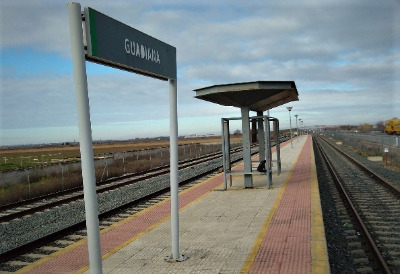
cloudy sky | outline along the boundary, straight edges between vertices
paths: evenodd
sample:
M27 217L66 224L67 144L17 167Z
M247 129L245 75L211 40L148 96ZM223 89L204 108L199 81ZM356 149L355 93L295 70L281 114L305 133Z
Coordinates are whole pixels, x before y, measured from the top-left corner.
M272 80L295 81L300 100L272 109L269 114L280 119L281 128L289 128L289 116L285 106L293 106L292 114L298 114L305 126L374 123L400 116L400 0L363 0L235 1L134 0L80 1L82 8L88 6L177 48L179 135L220 133L220 117L240 117L240 109L221 106L195 99L195 89L217 84ZM0 102L1 122L0 145L58 142L78 140L77 116L67 9L67 1L41 0L0 1L1 87ZM93 139L122 139L169 135L169 95L167 82L87 62L87 70ZM296 122L292 116L292 126Z

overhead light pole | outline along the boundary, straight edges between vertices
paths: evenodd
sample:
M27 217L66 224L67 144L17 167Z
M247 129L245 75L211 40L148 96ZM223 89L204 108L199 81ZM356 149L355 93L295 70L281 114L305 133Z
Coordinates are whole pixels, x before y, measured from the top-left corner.
M293 149L292 139L292 135L291 120L291 111L293 107L287 107L287 109L289 112L290 126L290 132L291 146Z
M303 130L302 125L302 121L304 120L300 119L299 118L300 124L300 131L302 136L304 134L302 130Z
M297 120L298 119L298 115L297 114L295 115L296 121L296 137L298 143L299 132Z

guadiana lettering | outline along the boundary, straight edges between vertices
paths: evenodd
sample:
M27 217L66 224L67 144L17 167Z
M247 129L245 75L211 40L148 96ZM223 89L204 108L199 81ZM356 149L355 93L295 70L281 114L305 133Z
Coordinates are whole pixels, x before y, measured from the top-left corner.
M125 49L126 53L130 54L137 57L151 61L155 63L160 64L160 59L159 52L156 50L141 44L137 43L126 38L125 41Z

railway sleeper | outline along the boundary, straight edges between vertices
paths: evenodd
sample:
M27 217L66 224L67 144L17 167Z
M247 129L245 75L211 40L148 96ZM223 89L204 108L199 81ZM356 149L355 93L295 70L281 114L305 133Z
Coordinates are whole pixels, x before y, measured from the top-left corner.
M134 209L130 209L132 210L127 210L126 212L128 215L129 213L131 217L133 215L140 211L142 210Z
M398 244L388 243L384 245L384 248L390 250L399 250L399 246Z
M385 232L389 232L396 233L396 231L393 231L393 227L383 224L381 223L383 222L376 222L378 223L374 224L374 230L376 231Z
M393 218L394 216L396 220L399 220L398 212L400 212L400 208L398 207L396 208L387 208L385 215L390 216L388 215L393 215ZM382 217L382 214L379 212L370 212L367 214L371 216ZM371 207L364 206L360 206L361 209L368 209Z
M357 242L350 242L348 245L351 250L363 249L362 248L362 244L360 242L356 241Z
M395 263L396 261L397 263L400 267L400 251L398 250L390 250L388 251L387 252L387 253L390 257L394 259Z
M47 255L35 253L31 253L23 255L25 261L25 257L27 261L28 260L29 260L30 257L32 260L33 261L35 261L39 259L45 258Z
M80 240L86 238L86 236L75 234L71 234L73 235L67 235L66 238L72 240L70 241L74 241L75 242Z
M63 248L56 246L42 246L44 247L40 247L39 249L44 251L46 252L50 252L49 254L53 253L53 252L61 250Z
M23 261L17 260L13 260L15 261L10 261L6 263L10 266L17 266L18 268L26 266L30 264L30 262Z
M390 202L385 203L385 208L389 211L395 212L399 210L400 208L398 204L393 203L393 200L391 204ZM367 203L361 203L360 202L359 207L365 209L370 209L375 207L375 202L374 204L372 200L371 202ZM378 212L373 212L376 214L378 214Z
M376 219L370 220L369 218L369 224L374 227L375 230L384 231L390 231L396 234L396 233L400 233L400 230L398 230L400 221L397 217L388 216L384 216L386 217L382 220Z
M354 228L351 220L346 218L345 219L341 219L342 226L346 228Z
M350 251L353 256L353 257L358 258L368 258L368 257L364 249L354 249Z
M369 262L368 258L364 257L359 257L361 258L356 258L353 260L355 265L368 265L369 263Z
M381 237L387 237L400 239L400 231L387 230L383 231L377 230L376 233L378 235Z
M133 214L125 213L121 213L117 215L120 217L127 218L127 217L131 217L132 215Z
M75 243L75 241L67 240L59 240L55 241L55 243L65 247L66 246L68 246L74 243Z
M100 221L100 225L107 226L109 226L115 223L116 222L108 221L103 220L105 221Z
M365 266L367 267L358 268L356 269L357 273L364 274L374 273L373 269L371 267Z
M349 242L354 241L358 241L359 237L358 235L347 235L346 238Z
M126 218L118 217L111 217L110 219L115 223L125 219Z

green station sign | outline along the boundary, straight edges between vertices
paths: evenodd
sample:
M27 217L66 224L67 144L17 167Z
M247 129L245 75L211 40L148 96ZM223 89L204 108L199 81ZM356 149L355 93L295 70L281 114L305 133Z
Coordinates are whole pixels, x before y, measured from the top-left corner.
M84 32L86 47L86 60L125 70L164 80L173 79L177 79L176 52L176 48L131 27L105 15L87 6L84 10L85 17Z

